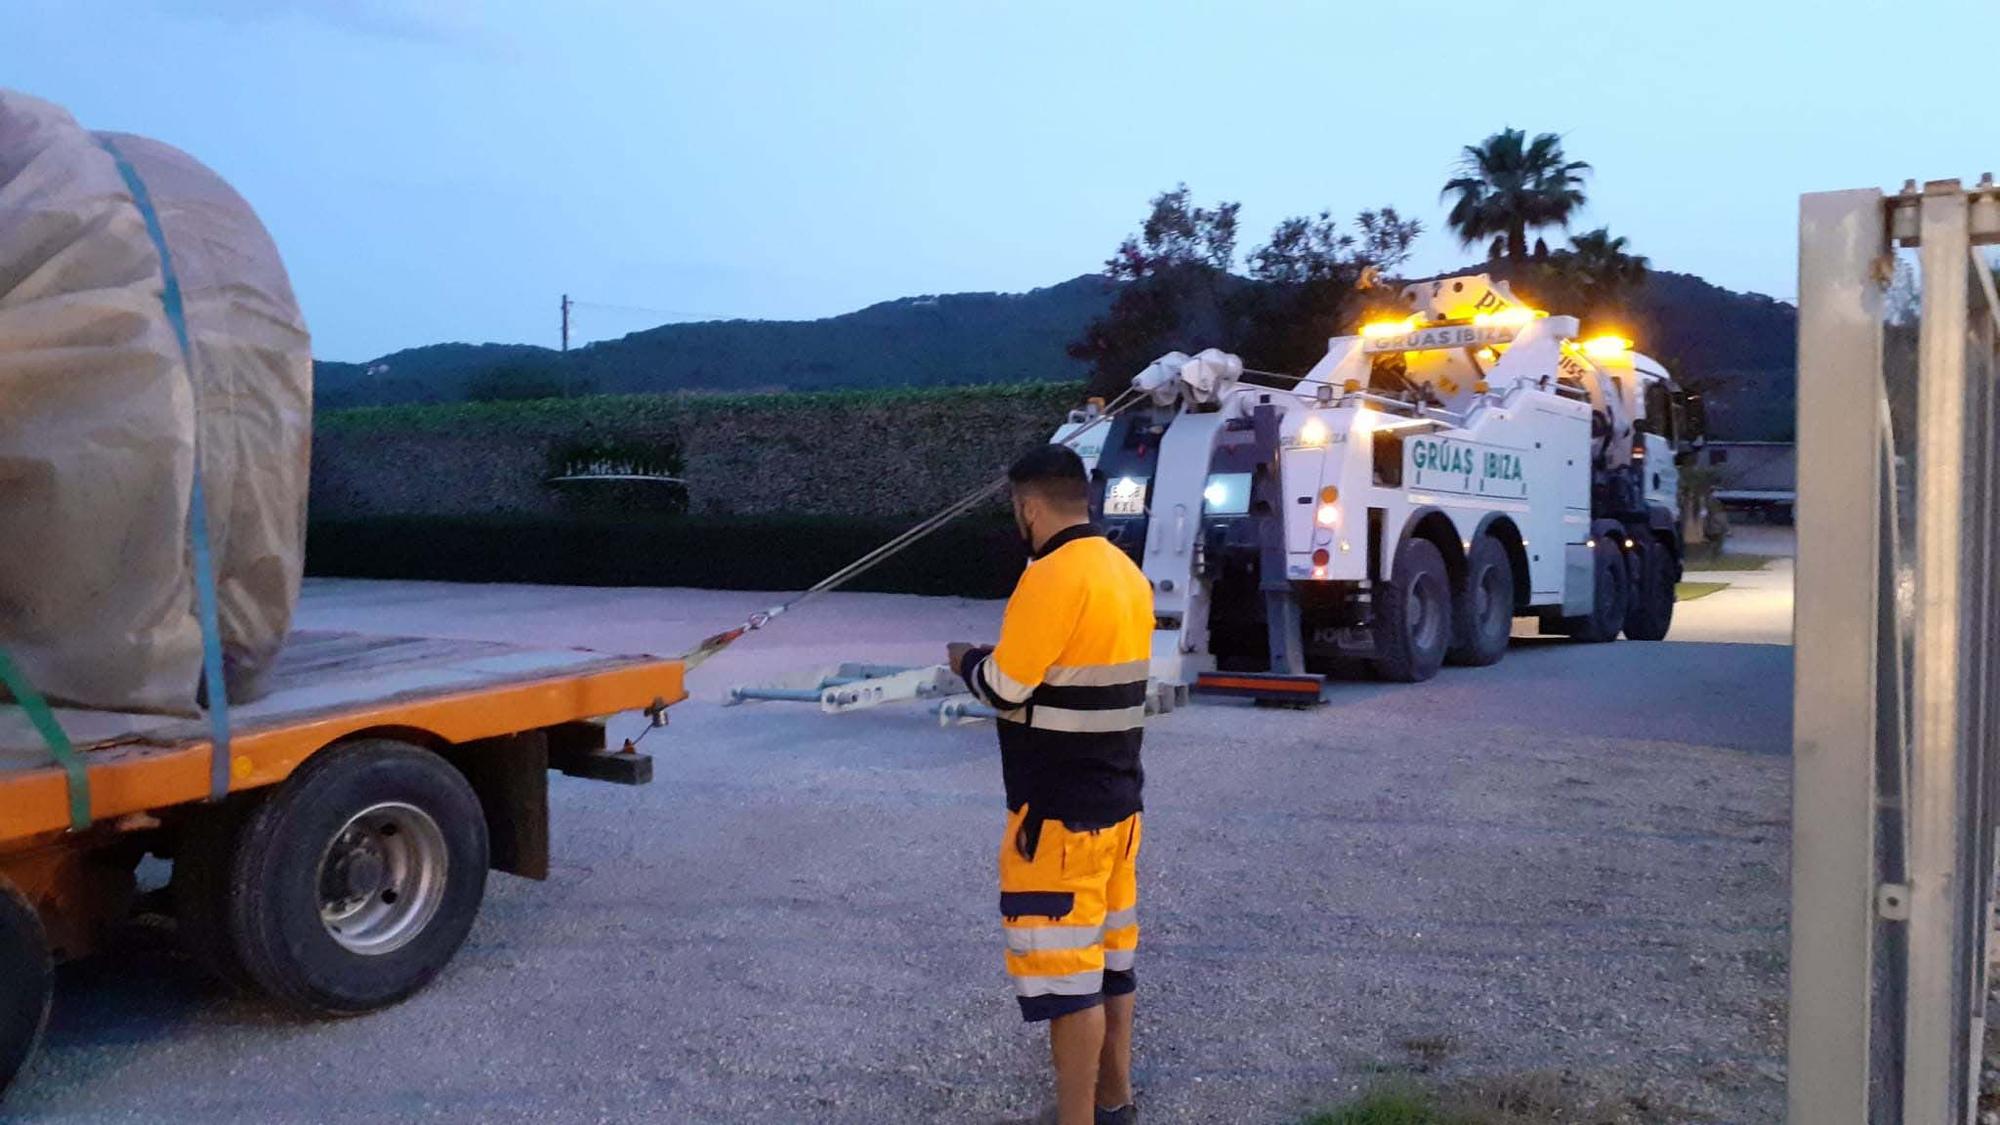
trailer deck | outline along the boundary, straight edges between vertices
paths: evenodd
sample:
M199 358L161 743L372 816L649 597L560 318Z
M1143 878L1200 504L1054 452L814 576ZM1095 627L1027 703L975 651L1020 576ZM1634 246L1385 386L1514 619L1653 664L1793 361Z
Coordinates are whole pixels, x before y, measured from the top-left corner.
M497 736L684 699L681 662L652 656L623 656L571 648L531 648L487 641L300 631L292 636L272 674L271 691L256 702L231 708L233 792L282 781L310 753L357 732L387 728L415 731L454 743ZM210 741L206 719L59 708L56 715L89 764L93 818L100 820L203 799L207 795ZM67 827L65 777L19 708L0 708L0 851Z

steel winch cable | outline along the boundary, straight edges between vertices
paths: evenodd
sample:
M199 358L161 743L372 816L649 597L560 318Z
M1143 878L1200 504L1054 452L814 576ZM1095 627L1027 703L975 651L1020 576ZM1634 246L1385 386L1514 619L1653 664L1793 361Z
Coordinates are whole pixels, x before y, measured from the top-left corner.
M820 595L846 585L1002 491L1009 483L1003 473L776 606L753 614L737 627L709 636L680 657L687 670L693 670L747 634L762 629L774 619ZM1130 387L1060 444L1071 448L1081 437L1143 400L1143 391Z

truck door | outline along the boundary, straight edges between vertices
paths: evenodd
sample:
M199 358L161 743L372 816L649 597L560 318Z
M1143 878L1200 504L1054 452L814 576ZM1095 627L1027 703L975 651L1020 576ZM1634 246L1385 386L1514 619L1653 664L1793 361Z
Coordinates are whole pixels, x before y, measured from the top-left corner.
M1644 499L1648 506L1662 506L1670 513L1678 513L1677 416L1667 384L1659 379L1645 377L1642 407L1634 443L1635 463L1640 473Z

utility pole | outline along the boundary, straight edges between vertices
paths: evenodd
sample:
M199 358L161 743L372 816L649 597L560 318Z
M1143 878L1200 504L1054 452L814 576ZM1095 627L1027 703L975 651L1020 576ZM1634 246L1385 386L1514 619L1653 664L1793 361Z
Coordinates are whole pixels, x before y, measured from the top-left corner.
M564 293L561 298L560 306L561 316L561 350L566 353L569 347L570 325L570 314L573 303L568 294Z

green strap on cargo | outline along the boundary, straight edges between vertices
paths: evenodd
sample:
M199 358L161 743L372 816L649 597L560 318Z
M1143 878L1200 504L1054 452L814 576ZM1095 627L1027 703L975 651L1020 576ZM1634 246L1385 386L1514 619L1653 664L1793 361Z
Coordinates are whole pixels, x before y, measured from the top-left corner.
M197 418L190 500L189 541L196 597L196 614L203 643L203 682L211 733L210 801L221 801L231 789L233 766L223 646L219 626L218 590L208 525L208 509L201 470L203 455ZM110 138L99 135L98 143L112 158L142 218L159 259L162 272L162 307L178 343L193 400L199 405L200 393L181 288L161 222L143 179Z
M46 700L27 680L4 649L0 649L0 682L46 742L55 761L66 773L71 830L80 832L89 827L92 821L89 778L83 759L69 739Z

